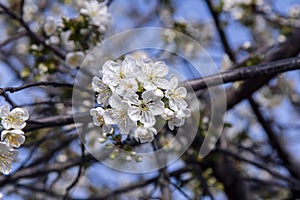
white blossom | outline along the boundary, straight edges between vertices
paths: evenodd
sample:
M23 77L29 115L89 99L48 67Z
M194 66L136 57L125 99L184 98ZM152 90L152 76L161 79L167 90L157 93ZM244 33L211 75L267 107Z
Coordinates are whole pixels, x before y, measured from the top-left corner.
M131 130L136 128L136 122L135 122L128 116L127 111L129 108L129 107L128 103L122 100L118 95L115 94L109 98L109 103L112 108L107 110L108 111L106 115L104 115L105 121L109 124L117 124L118 127L120 132L127 135L131 133L130 132Z
M94 125L99 126L101 126L102 131L102 135L106 136L107 134L111 133L113 128L110 124L106 123L105 124L104 116L106 111L102 108L100 107L96 107L98 108L92 109L90 111L90 115L94 117L93 118Z
M81 9L80 12L82 14L90 17L92 21L93 25L97 26L100 32L104 32L106 31L110 24L110 15L108 12L108 8L106 4L105 3L101 3L96 0L91 0L93 1L85 1L84 4L84 8Z
M66 63L71 66L75 67L80 66L85 57L85 54L83 52L79 51L75 52L71 52L66 55Z
M98 93L97 99L97 103L101 104L99 105L104 105L104 106L108 105L108 102L109 98L112 94L112 92L111 88L107 85L103 83L101 79L95 76L92 81L92 87L94 91Z
M134 78L139 71L139 69L136 65L136 63L135 59L129 56L127 56L121 64L121 65L115 62L110 60L104 63L102 71L102 75L103 75L102 79L105 84L112 86L118 86L121 80L123 79Z
M175 116L175 115L174 111L170 110L172 109L166 108L165 107L164 112L161 116L164 120L170 120L174 118Z
M61 40L62 44L68 52L69 51L73 51L75 49L75 45L74 41L70 40L71 30L66 30L68 31L61 32L60 35Z
M164 77L168 74L169 70L168 66L164 63L165 62L159 61L154 63L151 59L146 59L141 62L141 75L137 77L138 80L143 83L143 87L147 90L155 90L156 88L160 88L167 89L167 87L169 84L169 83Z
M25 142L25 139L24 132L20 130L3 130L1 134L1 141L3 141L7 143L10 146L18 148Z
M186 98L187 92L186 88L182 87L178 87L178 79L174 74L170 79L170 89L165 92L165 96L169 99L169 105L171 109L176 111L180 109L185 109L188 105L186 101L184 100L185 96Z
M11 172L12 168L12 163L17 156L18 155L18 151L9 146L5 143L4 142L0 142L0 171L4 174L9 174Z
M115 92L120 95L123 96L127 93L129 92L134 93L138 90L138 85L137 81L133 78L128 78L130 79L124 79L120 80L119 84L116 88L116 91Z
M151 142L153 141L154 137L157 133L156 129L152 127L149 127L147 128L143 126L139 126L134 132L134 138L138 141L142 143Z
M169 118L168 124L168 128L169 126L170 130L174 130L174 126L179 127L183 125L184 125L185 121L185 117L186 118L190 116L190 110L188 109L184 109L186 110L179 110L174 113L174 117L170 119Z
M157 98L152 90L148 91L146 91L142 93L142 101L137 94L133 93L127 93L127 95L123 98L128 100L128 101L131 105L128 109L128 114L130 118L134 121L139 121L143 123L145 127L149 127L153 126L156 122L155 116L157 115L161 115L164 111L164 104L161 100L157 99Z
M55 19L51 16L49 16L46 21L43 27L44 30L47 36L49 36L53 34L56 30L57 28L57 23Z
M6 129L11 129L9 128L17 129L21 129L25 127L26 126L26 122L25 121L29 118L29 114L27 110L23 108L14 108L11 112L8 105L6 105L1 107L0 108L0 118L2 118L2 122L1 120L2 126Z
M59 44L60 41L58 36L53 35L53 36L50 37L49 40L45 41L48 42L50 44L56 44L54 45Z

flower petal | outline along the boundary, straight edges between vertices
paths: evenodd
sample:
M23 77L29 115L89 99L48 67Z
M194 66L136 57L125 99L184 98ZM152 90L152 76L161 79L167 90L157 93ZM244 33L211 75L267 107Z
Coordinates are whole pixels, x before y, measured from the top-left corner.
M141 112L139 108L135 106L132 106L128 108L128 114L130 118L134 121L137 121L141 119Z
M142 116L141 114L140 120L144 125L146 127L152 127L156 122L156 120L153 114L149 111L142 111Z
M158 100L154 101L155 102L149 104L148 107L149 107L149 111L154 115L159 115L163 114L164 110L164 104L161 100Z
M156 62L155 62L153 67L155 68L155 75L158 77L164 77L168 74L169 70L168 66L164 63L166 62L160 61Z
M10 110L9 106L7 105L3 105L5 106L1 106L0 109L0 117L3 118L5 117L9 114Z

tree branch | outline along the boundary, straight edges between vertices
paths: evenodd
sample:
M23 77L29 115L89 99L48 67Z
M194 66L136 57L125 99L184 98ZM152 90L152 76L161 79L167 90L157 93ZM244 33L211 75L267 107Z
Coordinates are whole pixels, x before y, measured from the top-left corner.
M228 111L230 109L243 100L248 98L249 97L256 91L264 85L270 80L274 77L275 74L270 75L264 76L246 81L241 87L237 89L235 88L231 88L226 91L227 101L227 107ZM276 46L272 48L269 52L265 53L262 62L266 63L267 62L279 60L281 59L293 57L298 55L300 51L300 30L296 30L294 34L290 36L290 37L287 41Z
M22 18L17 15L11 10L5 6L1 3L0 2L0 6L5 12L5 13L15 20L19 22L25 29L28 33L31 38L40 44L44 45L44 46L52 51L59 57L63 60L65 60L65 53L63 52L59 49L53 46L46 44L45 40L32 31L30 28Z
M52 82L35 82L31 83L27 83L17 87L12 87L0 88L0 95L2 95L6 92L8 92L12 93L26 89L31 87L44 86L61 87L73 87L73 84L66 83Z
M223 29L223 27L221 27L221 22L220 22L218 13L215 10L211 1L209 0L207 0L205 1L213 18L215 25L219 34L219 36L222 42L222 44L226 53L227 53L230 59L235 63L236 61L236 59L234 54L230 46L225 33Z
M220 74L210 76L198 79L195 79L188 82L194 90L205 89L203 88L215 86L222 84L236 81L240 81L253 78L271 76L280 73L292 70L300 69L300 59L299 57L295 57L293 58L283 59L278 61L255 65L250 67L239 68L220 73Z
M298 179L300 179L300 173L298 165L295 162L291 156L284 147L278 137L277 138L278 133L275 133L275 131L271 126L271 125L267 119L263 116L259 109L259 106L252 97L249 97L249 102L253 111L256 116L258 121L259 121L266 133L269 139L269 141L271 145L277 152L280 158L283 162L283 165L287 168L291 175Z

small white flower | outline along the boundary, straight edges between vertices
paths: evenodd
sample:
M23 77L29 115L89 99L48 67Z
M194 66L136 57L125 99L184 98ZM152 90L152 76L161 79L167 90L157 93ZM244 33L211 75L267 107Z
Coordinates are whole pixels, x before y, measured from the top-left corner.
M154 137L157 133L156 129L152 127L146 128L144 126L140 126L135 130L134 134L134 138L138 141L142 143L151 142L153 141Z
M75 49L75 45L74 41L70 40L71 30L67 30L69 31L61 32L60 36L62 44L66 49L68 51L73 51Z
M188 109L183 110L179 110L174 113L174 118L170 119L169 118L168 124L168 128L169 126L170 130L174 130L174 126L179 127L183 125L184 125L185 121L185 118L188 118L190 115L190 109L186 108Z
M127 111L129 108L129 107L128 103L122 100L118 95L114 94L109 99L109 103L112 108L107 110L107 114L104 115L105 121L109 124L117 124L118 127L120 132L123 134L130 134L130 130L136 128L136 122L132 121L130 117L128 116Z
M154 90L157 88L167 89L169 84L169 83L164 77L168 74L169 70L169 69L164 62L160 61L153 63L154 62L150 59L145 59L145 60L141 62L141 75L136 77L138 80L143 83L143 87L147 90Z
M50 44L59 44L60 41L58 36L51 36L49 39Z
M119 85L121 79L122 80L123 79L134 78L137 73L138 75L139 70L137 66L136 67L136 63L135 59L129 56L128 56L123 60L121 65L117 64L117 63L111 60L108 61L104 63L102 71L102 79L105 84L116 87L117 86Z
M66 55L66 63L71 66L75 67L80 66L85 57L85 54L83 52L79 51L75 52L71 52Z
M99 31L101 32L105 32L109 26L110 24L110 15L108 12L108 8L105 3L100 3L96 0L93 0L89 2L84 2L84 7L86 8L82 8L80 11L81 14L88 16L91 18L93 25L98 26Z
M46 23L45 23L43 28L47 36L50 36L51 35L56 31L57 27L57 23L55 19L51 16L49 16L46 21Z
M127 94L124 98L125 100L126 98L131 105L128 110L128 114L130 118L134 121L139 121L143 123L145 127L152 127L156 122L155 116L157 115L161 115L164 111L164 103L155 96L154 92L150 90L151 91L146 91L142 93L142 100L140 100L138 95L134 93L127 93Z
M14 129L21 129L25 127L26 126L26 122L25 121L29 118L29 114L27 110L23 108L15 108L11 111L9 111L9 106L7 105L0 107L0 118L2 118L2 120L1 122L4 128L7 129L13 128Z
M94 125L99 126L101 126L102 130L102 134L105 136L109 133L111 133L113 128L110 124L106 123L106 122L104 118L105 112L106 112L103 108L99 107L98 107L94 109L91 109L90 111L90 115L94 117L93 118Z
M25 139L24 132L20 130L3 130L1 134L1 141L3 141L7 143L10 146L18 148L25 142Z
M4 174L9 174L11 172L12 168L12 163L17 156L18 155L18 151L9 146L5 143L4 142L0 142L0 171Z
M178 87L178 79L177 77L173 75L170 80L170 89L165 92L165 96L169 99L169 105L172 110L176 111L180 109L184 109L187 108L188 105L184 99L186 97L187 93L187 92L186 88L182 87Z
M163 91L159 89L155 89L154 92L155 96L160 99L161 99L165 96L164 95Z
M174 118L175 116L175 115L174 111L170 110L172 109L166 108L165 107L164 112L161 116L164 120L170 120Z
M126 93L131 92L133 93L137 91L138 89L138 85L137 81L133 78L128 78L130 79L124 79L120 80L119 84L116 88L115 92L121 96L124 96Z
M105 106L108 105L109 98L112 94L112 92L111 88L107 85L103 83L101 79L95 76L92 81L92 87L94 91L98 93L97 99L97 103L98 103Z

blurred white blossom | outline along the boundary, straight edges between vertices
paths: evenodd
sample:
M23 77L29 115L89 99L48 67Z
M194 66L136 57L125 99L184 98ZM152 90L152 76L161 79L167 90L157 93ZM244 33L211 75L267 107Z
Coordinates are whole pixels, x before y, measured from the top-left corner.
M53 18L55 17L49 16L46 21L43 28L44 28L44 30L47 36L49 36L53 34L57 29L57 23L55 19Z
M110 20L111 18L109 13L108 12L108 8L106 4L105 3L101 3L96 0L91 0L93 1L85 1L84 4L84 8L81 9L80 12L82 14L90 17L92 21L93 25L97 26L99 31L101 32L105 32L108 28L110 24Z
M66 63L70 66L76 67L81 65L81 64L85 57L85 54L83 52L79 51L75 52L71 52L66 55Z

